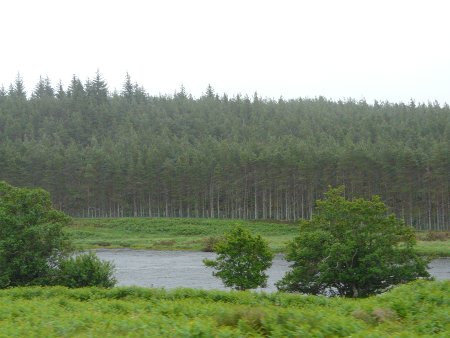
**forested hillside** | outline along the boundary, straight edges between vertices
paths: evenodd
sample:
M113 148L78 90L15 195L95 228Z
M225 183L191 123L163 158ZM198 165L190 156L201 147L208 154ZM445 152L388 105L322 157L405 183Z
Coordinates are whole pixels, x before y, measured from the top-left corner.
M363 101L331 101L321 97L312 99L274 100L255 97L218 95L209 86L201 98L193 98L182 88L171 96L151 96L127 77L120 92L111 92L99 72L91 79L83 82L75 76L67 87L52 84L44 77L28 95L20 77L8 88L0 90L0 179L18 186L40 186L50 191L57 207L74 216L104 217L135 216L205 217L290 220L310 217L313 212L313 203L331 185L345 184L349 195L367 197L376 193L408 223L423 229L448 229L450 224L450 109L447 105L385 102L370 105Z

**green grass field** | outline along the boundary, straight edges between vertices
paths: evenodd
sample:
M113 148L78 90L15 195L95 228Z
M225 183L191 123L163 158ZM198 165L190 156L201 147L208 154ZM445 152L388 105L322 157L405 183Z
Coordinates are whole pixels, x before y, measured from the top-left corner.
M271 248L276 252L283 252L287 243L295 237L298 231L297 223L290 223L262 221L229 220L215 219L157 218L125 218L103 219L74 219L73 224L66 229L77 247L82 249L99 248L122 248L165 250L205 250L212 242L235 224L240 224L250 229L253 233L258 234L268 241ZM446 257L450 256L450 237L447 236L444 240L427 240L426 233L419 233L417 250L425 255Z
M268 240L272 249L282 253L288 241L295 237L298 230L298 225L290 223L279 223L233 220L169 218L121 218L119 219L75 219L72 225L67 229L74 242L78 247L85 248L116 247L126 247L138 249L183 250L203 250L212 239L220 237L235 224L240 224L250 229L253 233L258 234Z
M450 282L433 282L420 281L397 287L382 295L359 300L275 293L270 294L243 292L209 291L186 289L178 289L167 291L160 289L129 288L99 289L95 288L71 289L60 287L31 287L0 290L0 337L206 337L411 337L447 337L450 330Z

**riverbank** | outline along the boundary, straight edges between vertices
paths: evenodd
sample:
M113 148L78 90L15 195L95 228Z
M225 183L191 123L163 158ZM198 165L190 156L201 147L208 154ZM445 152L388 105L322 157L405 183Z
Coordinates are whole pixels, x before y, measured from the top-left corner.
M417 281L406 285L399 286L383 295L361 299L332 298L279 293L232 292L185 289L168 290L147 288L124 288L102 289L95 288L69 289L61 287L31 287L0 290L0 337L44 337L79 336L102 337L106 336L149 337L289 337L297 336L308 337L393 337L444 336L450 324L448 316L449 306L450 282Z
M106 248L129 248L136 249L171 250L210 251L215 241L235 224L243 225L269 242L271 249L279 253L284 252L287 243L297 235L298 229L298 223L266 221L232 220L222 219L155 218L100 218L98 219L75 219L66 230L76 246L81 249ZM450 257L450 240L449 236L441 238L430 236L423 232L418 235L418 242L417 249L420 254L437 257Z

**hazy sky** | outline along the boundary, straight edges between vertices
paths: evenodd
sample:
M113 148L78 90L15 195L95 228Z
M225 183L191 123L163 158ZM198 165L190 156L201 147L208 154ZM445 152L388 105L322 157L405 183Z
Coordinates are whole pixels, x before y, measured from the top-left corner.
M273 98L313 97L321 95L335 99L352 97L356 99L400 101L429 101L450 102L450 1L414 0L367 1L325 0L296 1L206 0L141 0L104 1L96 0L3 0L0 8L0 84L8 86L20 71L29 93L41 75L47 76L55 83L60 79L66 87L74 73L84 81L99 69L107 81L111 90L121 88L126 72L151 94L172 94L182 83L193 96L200 96L209 83L220 93L252 95L256 90L261 96Z

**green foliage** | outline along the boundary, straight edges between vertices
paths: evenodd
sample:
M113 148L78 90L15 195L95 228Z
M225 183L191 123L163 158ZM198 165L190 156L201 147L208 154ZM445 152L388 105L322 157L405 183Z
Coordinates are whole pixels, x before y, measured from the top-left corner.
M315 337L409 337L428 336L445 337L450 325L449 312L450 281L432 282L419 281L398 287L380 296L354 300L337 297L333 298L275 293L268 294L262 293L213 291L186 289L170 290L132 287L107 289L92 288L70 289L59 287L29 287L0 290L0 336L11 337L111 336L144 337Z
M231 231L225 234L224 238L214 246L214 250L217 254L217 258L213 260L204 259L204 264L215 269L213 275L222 279L225 286L234 288L238 290L243 290L266 286L268 276L264 273L272 264L273 254L269 248L268 244L259 236L254 236L247 230L240 226L235 226Z
M52 270L69 250L70 246L63 231L63 227L68 224L69 218L61 212L54 209L51 203L49 193L41 189L15 188L4 182L0 182L0 288L36 284L43 284L47 283Z
M312 217L314 200L326 190L327 185L342 182L353 189L346 194L368 198L373 194L381 195L396 214L420 230L448 230L450 195L448 173L450 162L450 107L436 104L409 104L384 102L372 105L362 100L333 101L320 97L312 99L272 100L259 97L220 96L209 86L202 97L194 98L182 88L176 95L150 96L127 75L122 93L111 92L98 71L87 82L74 76L66 88L52 89L50 79L42 78L28 99L19 76L10 91L0 90L0 178L18 186L42 187L49 191L56 205L70 215L78 217L148 217L184 217L294 220Z
M317 201L317 212L311 220L301 222L300 233L288 247L287 260L292 262L292 270L276 285L279 289L285 291L318 294L335 294L344 296L363 297L384 291L396 284L403 283L422 277L428 277L425 261L414 252L415 236L413 230L393 215L387 215L387 208L378 196L373 196L371 200L359 199L349 200L343 197L344 187L328 190L325 199Z
M98 258L95 253L89 252L65 259L61 261L56 272L56 277L55 284L66 286L72 288L76 288L92 286L103 287L107 288L112 287L116 284L116 280L113 275L114 271L114 265L108 261L103 261Z
M41 189L15 188L5 182L0 181L0 288L31 285L43 285L60 284L71 287L94 286L110 287L114 285L113 270L111 263L100 261L94 253L82 254L73 258L67 258L73 251L72 245L65 231L70 219L63 213L54 209L51 202L49 193Z

